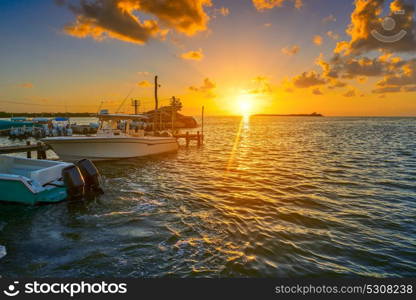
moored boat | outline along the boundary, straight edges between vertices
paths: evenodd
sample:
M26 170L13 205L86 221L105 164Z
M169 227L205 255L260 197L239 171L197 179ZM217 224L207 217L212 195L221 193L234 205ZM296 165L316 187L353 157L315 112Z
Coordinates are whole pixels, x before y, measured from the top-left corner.
M131 158L173 152L177 151L179 147L177 140L172 135L164 136L146 136L143 129L135 125L148 118L144 115L110 114L99 114L99 120L100 126L96 135L91 136L54 137L42 139L42 141L51 146L60 158L65 161L76 161L82 158L86 158L94 161L105 160L112 160L126 158Z
M80 161L77 165L63 162L46 160L39 160L16 157L4 155L0 155L0 201L12 202L17 203L32 205L43 203L54 203L62 201L68 198L78 198L83 196L86 189L91 188L98 189L97 183L98 173L92 163L87 161ZM85 184L89 181L89 187Z

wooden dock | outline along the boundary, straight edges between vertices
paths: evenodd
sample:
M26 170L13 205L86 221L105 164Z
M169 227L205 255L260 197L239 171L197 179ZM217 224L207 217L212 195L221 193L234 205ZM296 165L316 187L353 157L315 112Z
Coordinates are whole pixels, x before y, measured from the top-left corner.
M196 134L187 132L184 134L174 134L174 136L177 140L181 139L185 139L186 145L188 147L191 141L195 141L197 142L197 146L201 146L203 143L204 135L202 134L198 131Z
M26 145L17 145L0 147L0 154L4 154L19 153L26 152L27 154L27 158L32 158L32 152L36 151L37 153L37 159L47 159L46 151L50 149L51 148L47 145L40 142L39 142L35 144L31 144L29 140L28 142L27 140Z

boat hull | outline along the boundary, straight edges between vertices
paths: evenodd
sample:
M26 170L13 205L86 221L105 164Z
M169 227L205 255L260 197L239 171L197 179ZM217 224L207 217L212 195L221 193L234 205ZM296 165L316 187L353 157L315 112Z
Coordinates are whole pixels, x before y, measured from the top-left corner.
M71 162L86 158L93 161L112 160L147 156L165 153L176 152L179 146L175 138L167 137L122 137L118 138L94 137L67 137L63 138L47 138L42 140L51 147L62 160Z
M13 203L17 203L29 205L33 205L41 203L54 203L59 202L64 200L68 197L67 192L65 187L55 187L48 189L35 193L33 193L23 181L19 180L12 180L0 179L0 189L2 192L0 196L0 201L3 201Z

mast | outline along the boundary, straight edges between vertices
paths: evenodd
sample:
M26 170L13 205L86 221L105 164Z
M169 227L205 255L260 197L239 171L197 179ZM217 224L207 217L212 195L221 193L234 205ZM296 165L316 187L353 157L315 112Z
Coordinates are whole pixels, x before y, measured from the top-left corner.
M138 109L140 104L139 100L135 99L132 99L132 105L134 108L135 113L133 114L137 115L138 113Z
M153 131L155 131L156 117L156 113L158 110L158 77L156 74L154 81L154 90L155 104L155 108L153 116Z
M155 111L159 110L158 109L158 76L155 76L155 81L154 85L155 91L154 89L155 99Z

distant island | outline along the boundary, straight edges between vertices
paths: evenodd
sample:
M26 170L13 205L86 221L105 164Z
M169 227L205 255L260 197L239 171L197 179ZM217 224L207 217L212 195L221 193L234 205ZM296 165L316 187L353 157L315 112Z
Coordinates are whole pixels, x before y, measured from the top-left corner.
M323 117L323 115L315 112L314 113L308 114L255 114L251 116L269 117Z

